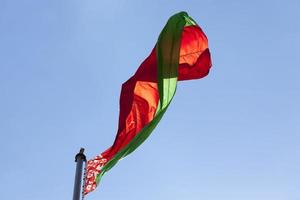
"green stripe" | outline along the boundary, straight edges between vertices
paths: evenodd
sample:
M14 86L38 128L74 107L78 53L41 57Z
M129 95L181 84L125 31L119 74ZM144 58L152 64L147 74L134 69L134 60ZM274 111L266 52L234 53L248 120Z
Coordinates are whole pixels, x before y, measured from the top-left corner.
M185 26L190 26L197 25L197 24L192 18L187 15L184 15L185 20L186 22Z
M173 15L168 21L166 25L159 36L156 48L157 52L158 70L158 87L159 91L160 99L154 119L141 130L132 140L127 146L122 149L102 168L101 173L97 176L96 180L97 186L100 181L101 177L109 170L122 158L126 156L132 152L146 140L153 130L157 125L166 111L176 91L180 49L181 35L184 25L191 25L190 21L194 21L184 12L180 12L180 13Z
M178 71L179 60L181 36L182 30L186 23L186 18L187 14L185 12L181 12L171 17L162 31L158 39L158 42L156 47L157 51L158 69L158 87L160 96L161 108L165 108L171 101L176 91Z

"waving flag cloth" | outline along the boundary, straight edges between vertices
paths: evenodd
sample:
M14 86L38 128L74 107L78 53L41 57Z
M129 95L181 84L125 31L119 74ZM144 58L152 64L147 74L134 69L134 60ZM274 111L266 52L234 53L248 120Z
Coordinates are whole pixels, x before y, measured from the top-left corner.
M132 152L147 139L166 111L175 93L176 89L177 81L194 79L198 79L207 75L211 66L211 62L207 38L201 29L192 18L191 19L185 11L174 15L170 18L160 34L157 43L149 56L144 61L133 76L123 84L120 97L120 109L118 129L116 138L112 146L99 155L87 162L84 189L84 195L94 190L99 183L102 176L116 164L119 160Z

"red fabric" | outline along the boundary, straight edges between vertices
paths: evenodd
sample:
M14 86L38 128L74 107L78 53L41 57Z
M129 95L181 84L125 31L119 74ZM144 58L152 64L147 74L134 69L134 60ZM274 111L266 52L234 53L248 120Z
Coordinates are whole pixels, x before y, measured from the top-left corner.
M101 167L105 165L116 153L130 143L131 140L138 134L140 130L154 118L159 99L159 94L157 86L157 72L156 49L155 47L151 53L141 65L133 76L123 84L120 97L120 110L118 131L114 142L112 146L94 159L88 161L87 166L87 173L84 193L86 194L95 189L96 185L95 180L97 176L101 171ZM199 26L186 26L182 33L179 65L178 72L178 80L185 80L201 78L207 75L211 66L210 54L208 48L208 42L206 37Z
M178 72L178 81L185 80L196 79L201 78L207 75L212 64L211 63L210 53L208 47L208 41L206 36L203 32L199 26L188 26L184 28L182 35L181 43L180 56Z

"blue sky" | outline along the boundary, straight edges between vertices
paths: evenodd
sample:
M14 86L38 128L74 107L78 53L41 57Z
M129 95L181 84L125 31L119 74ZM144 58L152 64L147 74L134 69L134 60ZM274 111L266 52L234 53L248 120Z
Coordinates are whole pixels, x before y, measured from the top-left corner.
M186 11L194 18L207 34L213 61L213 67L209 76L204 79L179 83L177 93L169 109L157 128L146 142L132 154L123 160L103 177L100 187L86 199L141 200L183 199L194 200L300 200L300 77L300 58L299 54L300 38L300 0L282 1L218 1L214 0L196 1L167 1L161 0L145 1L47 0L43 1L31 0L0 0L0 149L2 160L0 167L0 185L1 199L20 200L33 200L72 199L75 166L74 157L80 147L85 147L88 159L99 153L112 144L117 129L119 92L121 84L128 79L151 51L163 26L171 15L182 10Z

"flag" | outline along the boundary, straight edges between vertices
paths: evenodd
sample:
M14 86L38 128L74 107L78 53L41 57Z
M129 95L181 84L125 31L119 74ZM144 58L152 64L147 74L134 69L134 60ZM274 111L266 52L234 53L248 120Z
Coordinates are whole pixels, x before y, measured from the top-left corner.
M180 12L170 17L170 18L160 34L157 42L151 53L143 62L131 78L122 84L120 99L120 109L117 135L112 146L103 152L87 162L84 189L84 195L94 190L99 183L102 176L116 164L119 160L132 152L147 139L166 111L175 94L177 81L196 79L202 78L208 74L211 66L211 61L207 37L201 29L191 17L185 12Z

